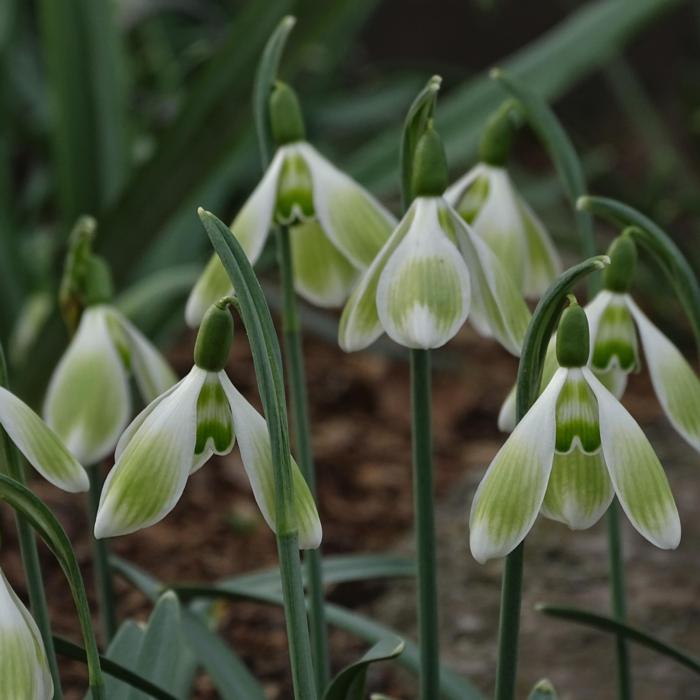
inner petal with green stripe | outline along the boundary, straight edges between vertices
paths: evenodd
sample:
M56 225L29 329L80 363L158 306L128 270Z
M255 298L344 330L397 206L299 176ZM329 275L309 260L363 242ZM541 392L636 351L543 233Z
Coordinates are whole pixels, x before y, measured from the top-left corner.
M233 449L235 439L230 405L216 373L208 372L197 401L197 422L195 451L195 464L198 468L213 454L225 455Z
M600 431L597 402L580 369L568 369L565 382L557 400L556 411L556 452L563 454L579 449L583 452L589 454L597 453L601 446Z
M614 367L618 368L628 373L637 370L639 366L639 359L637 333L633 319L623 295L612 294L609 302L599 318L593 335L591 365L595 371L606 371Z

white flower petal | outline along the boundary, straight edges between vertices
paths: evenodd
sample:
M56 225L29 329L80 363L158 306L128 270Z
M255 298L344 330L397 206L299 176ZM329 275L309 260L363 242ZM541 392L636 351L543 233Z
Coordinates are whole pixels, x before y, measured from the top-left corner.
M690 365L674 345L643 313L629 296L627 302L638 328L648 367L656 394L668 419L679 434L696 450L700 450L700 381Z
M128 534L156 523L172 510L181 496L192 467L196 436L196 410L199 394L206 377L205 371L195 367L179 385L152 409L121 453L119 458L105 481L95 525L95 536L99 538Z
M231 452L235 443L235 436L232 415L227 394L222 385L221 377L226 376L224 372L207 372L206 380L200 392L197 403L197 433L193 464L191 470L191 474L203 466L213 454L224 455Z
M398 343L407 347L428 349L442 346L456 334L467 318L470 302L470 283L468 269L457 248L442 228L438 215L438 198L417 198L415 205L415 214L408 232L388 260L380 276L377 291L377 311L382 325L389 336Z
M517 196L526 242L526 253L527 257L523 287L523 291L526 297L541 297L560 272L562 267L560 258L547 231L542 223L522 197Z
M67 492L80 492L87 491L89 487L88 475L72 454L68 451L57 435L46 425L36 413L10 392L0 386L0 422L11 440L35 469L51 483Z
M254 496L264 518L272 530L276 532L275 521L275 488L270 439L266 421L232 384L224 372L219 373L221 384L229 400L242 461L252 488ZM294 506L297 522L300 549L316 548L320 545L322 534L321 524L313 497L295 461L291 458L294 495Z
M591 342L595 338L600 320L605 310L613 297L613 293L604 289L597 293L593 299L584 307L589 326L589 331Z
M603 455L616 493L624 510L634 527L647 539L660 548L669 549L677 547L680 541L681 529L678 513L665 473L652 447L638 424L620 403L595 377L589 369L583 368L583 373L598 402L600 418L600 430Z
M455 182L444 192L443 197L455 210L459 210L459 204L469 187L480 177L488 177L488 166L483 163L478 163L464 175Z
M351 178L336 168L308 143L298 143L296 147L308 165L312 177L314 206L317 217L325 233L339 251L358 269L364 269L370 266L396 226L398 221L372 195Z
M5 700L50 700L53 696L53 684L43 643L38 629L29 612L13 590L0 569L0 696Z
M44 406L44 417L47 422L81 463L89 466L97 463L112 452L121 433L127 424L131 410L131 402L126 370L109 330L107 306L88 307L83 313L78 330L54 372L50 381Z
M279 148L262 179L233 221L230 227L233 234L238 240L252 265L256 262L263 248L272 224L276 202L279 177L286 152L284 148ZM232 292L232 284L218 256L214 254L191 292L186 305L185 318L189 327L197 327L210 306L221 298Z
M491 463L475 494L470 515L470 546L474 558L482 563L491 558L504 556L514 549L524 538L532 527L543 502L553 462L555 435L555 414L557 398L567 376L566 370L559 369L543 393L515 428Z
M115 309L110 309L110 315L114 322L119 325L126 337L130 352L130 366L141 394L146 402L152 401L176 383L177 377L165 359L154 345L121 313Z

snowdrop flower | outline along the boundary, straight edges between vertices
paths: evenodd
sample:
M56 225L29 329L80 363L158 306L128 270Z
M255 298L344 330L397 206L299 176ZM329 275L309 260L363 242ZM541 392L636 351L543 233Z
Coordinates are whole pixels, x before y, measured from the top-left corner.
M540 297L562 268L559 257L544 226L515 188L506 168L513 135L509 114L511 108L508 103L487 124L480 146L481 162L445 191L445 199L490 247L522 293L527 297Z
M474 557L480 562L508 554L525 538L540 511L547 517L563 522L574 530L591 527L605 512L615 494L633 526L649 541L663 549L676 548L680 540L680 522L673 496L661 464L641 429L627 411L586 366L589 352L588 322L583 309L574 304L566 310L560 323L556 347L558 368L543 392L506 441L490 465L475 494L470 515L470 546Z
M493 253L442 197L447 177L447 168L443 146L436 132L431 127L420 139L416 148L413 189L416 199L362 278L346 305L340 322L339 343L345 351L359 350L369 345L384 332L399 344L412 348L437 348L448 342L458 331L469 316L478 330L493 334L511 353L518 354L530 316L524 301Z
M116 463L106 479L95 524L95 536L99 538L127 534L159 522L175 507L183 492L189 476L203 466L213 454L224 455L231 452L237 438L243 464L259 507L268 525L275 531L275 492L270 437L265 420L232 384L224 370L233 336L233 324L228 307L229 300L225 299L208 310L198 335L194 353L195 365L185 378L146 407L126 429L116 448ZM301 548L315 548L321 543L321 527L313 497L296 463L292 460L294 499Z
M11 587L0 569L0 696L5 700L51 700L54 689L43 642L36 624L28 611Z
M69 449L83 464L94 465L113 451L120 435L128 423L132 410L129 377L132 373L144 401L149 402L175 383L176 377L160 353L124 315L108 303L111 296L111 283L107 281L108 271L101 260L93 256L92 262L103 279L88 295L89 304L82 314L76 333L55 370L50 381L44 406L44 416L48 424L58 433Z
M305 140L303 119L298 101L292 89L281 83L275 87L270 100L270 110L272 134L279 147L263 178L230 226L252 264L258 259L274 223L288 226L296 291L307 300L321 307L336 307L342 305L355 285L360 272L368 267L388 237L396 222L393 216L362 187L335 167ZM197 326L206 310L221 297L231 293L231 283L218 257L214 255L193 290L186 306L186 322L193 327Z

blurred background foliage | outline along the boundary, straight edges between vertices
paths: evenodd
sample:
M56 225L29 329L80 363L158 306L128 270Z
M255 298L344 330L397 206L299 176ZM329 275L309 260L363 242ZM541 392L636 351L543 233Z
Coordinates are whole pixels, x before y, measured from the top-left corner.
M392 206L396 204L398 183L398 139L402 117L416 92L434 72L445 76L438 119L455 177L472 165L482 122L505 96L488 75L489 67L502 65L552 102L582 155L591 190L626 200L668 228L696 266L700 238L697 157L700 140L700 53L700 3L680 0L539 0L324 0L0 0L0 338L9 345L17 390L36 400L67 338L53 305L68 232L79 214L90 213L99 221L98 247L113 265L121 306L148 333L161 340L181 329L184 299L210 249L194 212L200 204L229 220L261 175L250 105L254 70L264 42L284 13L299 17L283 62L284 78L294 83L302 97L311 141ZM529 133L521 135L513 165L517 179L563 249L577 250L571 215L547 157ZM316 331L333 335L332 320L318 313L307 318ZM643 281L653 289L653 268Z

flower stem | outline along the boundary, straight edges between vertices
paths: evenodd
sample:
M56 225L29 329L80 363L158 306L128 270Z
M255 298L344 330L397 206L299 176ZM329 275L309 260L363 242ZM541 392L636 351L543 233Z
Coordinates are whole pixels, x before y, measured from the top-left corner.
M524 547L523 541L506 557L502 583L499 629L499 644L495 700L514 700L516 692L519 629L523 573Z
M624 574L624 569L622 559L622 546L620 528L620 518L618 501L614 499L607 513L608 541L611 597L612 609L615 619L621 622L626 622L626 600ZM616 639L617 671L617 694L618 700L630 700L632 696L632 682L629 665L629 659L627 643L623 635L618 635Z
M420 654L420 700L434 700L439 697L440 676L439 671L439 636L436 549L434 514L434 494L432 456L430 351L413 349L410 351L411 367L411 390L412 412L414 503L416 526L416 544L418 564L418 631Z
M117 632L117 621L115 599L112 574L109 562L109 553L108 544L105 539L96 539L92 533L97 513L99 508L100 498L103 482L100 465L93 465L88 471L90 481L89 500L89 509L93 555L94 583L99 605L99 611L103 641L104 646L107 647Z
M283 311L284 349L289 381L289 387L292 406L292 425L300 468L315 498L315 468L312 448L301 331L294 285L289 233L285 228L278 228L275 233L283 294ZM305 551L304 558L310 603L309 616L312 651L316 676L316 686L320 698L330 679L330 667L327 626L325 617L324 594L322 575L322 555L320 549Z

